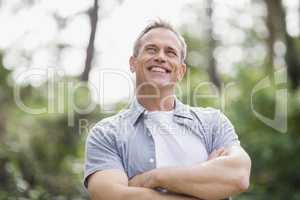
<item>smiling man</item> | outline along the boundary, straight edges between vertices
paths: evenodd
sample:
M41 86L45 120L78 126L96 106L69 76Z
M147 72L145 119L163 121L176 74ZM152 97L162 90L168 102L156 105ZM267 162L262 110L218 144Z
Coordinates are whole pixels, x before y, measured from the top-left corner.
M161 200L224 199L247 190L249 183L251 161L248 155L240 145L238 138L231 123L220 111L211 108L191 107L180 102L175 95L176 83L182 79L186 71L185 59L186 55L186 43L179 33L169 24L161 20L149 24L141 33L134 45L133 55L129 60L131 72L136 74L136 96L129 109L99 122L91 131L86 142L86 155L84 184L93 200L150 200L154 199Z

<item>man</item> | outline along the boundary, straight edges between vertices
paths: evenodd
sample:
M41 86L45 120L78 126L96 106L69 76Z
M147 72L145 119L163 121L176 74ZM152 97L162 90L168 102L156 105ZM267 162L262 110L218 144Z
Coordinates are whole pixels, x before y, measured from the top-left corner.
M168 24L162 21L156 21L145 28L135 42L133 55L130 59L130 69L136 76L136 98L129 109L99 122L91 131L86 142L86 158L84 184L94 200L149 200L153 199L162 200L223 199L247 190L249 181L251 162L249 157L240 145L232 125L229 121L220 111L210 108L202 108L190 107L181 103L175 96L176 83L182 79L186 71L186 66L184 62L186 55L186 45L183 38Z

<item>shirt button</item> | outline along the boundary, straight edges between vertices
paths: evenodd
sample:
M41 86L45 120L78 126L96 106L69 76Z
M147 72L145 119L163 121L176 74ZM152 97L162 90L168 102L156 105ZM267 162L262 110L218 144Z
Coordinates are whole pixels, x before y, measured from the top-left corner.
M150 158L149 161L150 163L154 163L154 159L152 158Z

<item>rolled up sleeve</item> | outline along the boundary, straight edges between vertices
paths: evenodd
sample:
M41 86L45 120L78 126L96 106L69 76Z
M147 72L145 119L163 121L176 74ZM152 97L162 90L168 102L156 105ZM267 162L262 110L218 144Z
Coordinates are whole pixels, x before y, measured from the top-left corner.
M213 150L218 149L222 147L229 147L236 144L240 144L238 137L232 124L228 118L221 112L219 111L217 115L216 120L213 126L214 126L213 131Z
M87 190L88 184L87 180L89 176L98 171L109 169L119 169L124 171L124 166L123 168L122 160L118 152L116 143L115 134L109 129L99 126L95 126L90 132L86 140L85 153L84 179L83 182Z

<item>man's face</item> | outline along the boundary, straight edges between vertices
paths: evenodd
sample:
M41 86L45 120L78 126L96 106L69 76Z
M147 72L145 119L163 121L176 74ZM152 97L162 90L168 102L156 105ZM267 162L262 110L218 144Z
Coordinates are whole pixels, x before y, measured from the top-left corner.
M184 75L186 70L186 66L182 60L181 53L181 47L180 42L176 35L171 31L167 29L163 28L155 28L146 33L140 40L140 46L138 55L136 57L132 56L130 59L130 69L132 72L136 72L136 76L137 86L153 85L158 88L162 88L167 87L174 88L176 82L181 80Z

